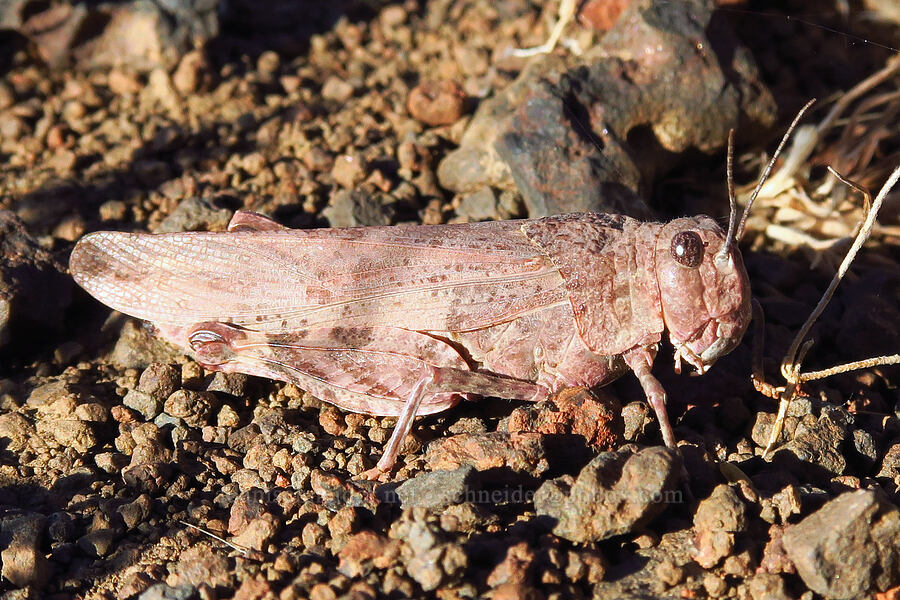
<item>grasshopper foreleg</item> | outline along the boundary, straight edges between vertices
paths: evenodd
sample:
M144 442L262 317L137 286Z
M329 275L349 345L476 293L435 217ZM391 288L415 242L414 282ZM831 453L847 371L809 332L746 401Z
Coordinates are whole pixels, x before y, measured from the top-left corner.
M657 417L664 442L668 448L676 448L674 433L669 420L666 408L666 393L661 383L652 375L651 370L654 358L653 354L647 348L639 347L624 353L624 359L637 378L645 394Z

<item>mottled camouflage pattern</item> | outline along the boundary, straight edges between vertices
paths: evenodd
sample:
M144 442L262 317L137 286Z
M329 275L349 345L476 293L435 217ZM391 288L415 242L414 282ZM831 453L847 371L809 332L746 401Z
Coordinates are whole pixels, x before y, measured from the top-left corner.
M716 257L726 238L723 230L709 217L682 218L666 224L644 223L618 215L576 214L532 220L434 226L406 226L345 229L289 230L260 215L238 211L227 232L172 233L159 235L99 232L84 237L73 251L69 269L78 283L99 300L120 311L152 322L166 339L191 352L209 369L248 373L291 382L347 410L382 415L425 414L444 410L463 396L490 395L534 401L564 387L603 385L630 369L636 373L659 417L667 445L675 444L664 409L665 393L650 371L663 332L668 329L678 364L684 359L702 371L737 344L749 321L749 283L736 248ZM673 235L685 231L702 242L695 252L703 261L689 268L672 252Z

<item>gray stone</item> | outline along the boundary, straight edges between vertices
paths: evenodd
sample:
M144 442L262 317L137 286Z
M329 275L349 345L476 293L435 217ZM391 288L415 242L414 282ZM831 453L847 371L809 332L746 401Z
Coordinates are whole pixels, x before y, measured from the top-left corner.
M794 526L786 530L783 537L784 548L804 582L810 589L826 597L838 599L851 598L877 591L884 591L900 583L900 510L873 490L854 490L840 495Z
M822 469L835 475L844 474L847 464L842 452L843 443L848 436L848 423L852 418L842 407L822 407L821 415L817 418L810 414L805 415L799 422L794 430L792 439L774 454L772 462L784 464L803 479L808 480L816 477Z
M232 215L232 211L222 208L216 207L210 200L194 197L181 201L176 209L161 222L154 232L159 233L190 231L220 231L226 229Z
M26 514L5 519L0 524L0 561L2 561L2 576L17 587L32 586L39 589L45 587L51 572L51 567L40 547L46 520L45 516L38 514Z
M463 196L456 211L457 215L471 221L481 221L500 218L497 199L493 191L490 187L485 187L479 191Z
M160 413L152 421L157 427L162 428L169 426L173 427L173 431L182 425L183 421L181 418L170 415L166 413Z
M106 556L113 550L116 539L119 533L113 529L102 529L89 532L77 540L77 546L84 552L90 556L97 558L101 558Z
M466 465L452 471L436 471L424 473L402 483L396 490L402 504L403 508L421 507L438 510L464 501L467 490L474 485L473 481L477 472L473 467Z
M173 346L155 337L144 327L131 320L127 320L124 324L120 335L110 356L110 360L116 365L123 368L144 368L153 363L184 362L184 355Z
M621 213L644 218L651 213L641 198L656 174L672 166L673 157L691 147L707 153L724 147L729 130L743 120L762 130L776 121L775 103L759 76L749 51L737 45L736 39L721 20L712 20L711 4L702 0L675 3L662 0L631 1L612 29L596 45L575 60L550 55L530 62L513 84L480 105L460 143L439 165L438 176L442 186L462 195L490 187L502 190L519 189L531 217L585 210ZM703 48L705 60L697 60L697 48Z
M208 424L210 420L220 403L214 394L210 392L200 392L182 389L174 392L166 401L164 407L165 413L171 416L183 419L186 424L193 427L199 427Z
M148 518L152 508L152 501L147 494L142 494L133 501L116 508L122 519L127 529L132 529Z
M75 530L75 524L71 514L64 512L54 512L48 518L48 522L47 529L49 538L54 542L60 543L67 542L72 538Z
M196 595L196 588L186 585L170 586L164 583L156 583L148 588L138 596L138 600L188 600Z
M181 370L169 364L159 363L151 363L141 374L137 389L142 392L162 402L178 389L181 384Z
M136 390L129 390L122 401L125 406L134 410L141 414L145 420L153 420L160 412L162 402L149 394Z
M389 225L393 219L395 211L392 205L384 202L384 195L379 193L370 193L364 190L339 190L334 195L329 205L322 211L322 215L327 218L331 227L351 227Z
M132 69L144 70L157 66L173 68L181 55L217 35L219 31L220 0L167 0L163 2L136 0L113 3L100 3L77 1L44 5L38 3L36 11L32 2L15 1L0 3L0 28L13 29L33 43L41 58L52 67L62 68L73 64L84 70L126 65ZM83 35L89 29L93 35Z
M877 473L876 477L880 478L889 486L894 486L888 489L900 489L900 442L891 445L886 451L883 456L879 472Z
M595 458L574 478L569 475L545 482L534 495L534 506L538 515L549 517L553 520L553 533L576 542L598 541L629 532L644 526L664 510L668 502L683 502L680 490L675 489L680 471L680 461L676 453L661 447L652 447L633 454L627 451L602 453Z
M241 398L245 395L250 379L248 375L241 373L230 373L216 372L206 386L206 391L211 392L218 392Z

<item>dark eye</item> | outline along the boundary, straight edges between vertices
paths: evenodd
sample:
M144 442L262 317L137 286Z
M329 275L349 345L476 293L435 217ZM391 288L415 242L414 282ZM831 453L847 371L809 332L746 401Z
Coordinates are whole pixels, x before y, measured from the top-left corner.
M672 239L670 251L673 258L680 264L686 267L697 267L702 263L704 254L704 244L699 235L694 231L683 231L676 234Z

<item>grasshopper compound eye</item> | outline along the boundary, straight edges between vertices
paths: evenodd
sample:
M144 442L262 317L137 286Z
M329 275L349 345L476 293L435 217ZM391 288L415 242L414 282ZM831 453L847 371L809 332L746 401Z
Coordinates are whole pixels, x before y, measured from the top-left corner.
M670 252L674 260L683 266L693 268L698 266L703 262L705 244L703 242L699 234L694 231L682 231L673 236L671 244Z

